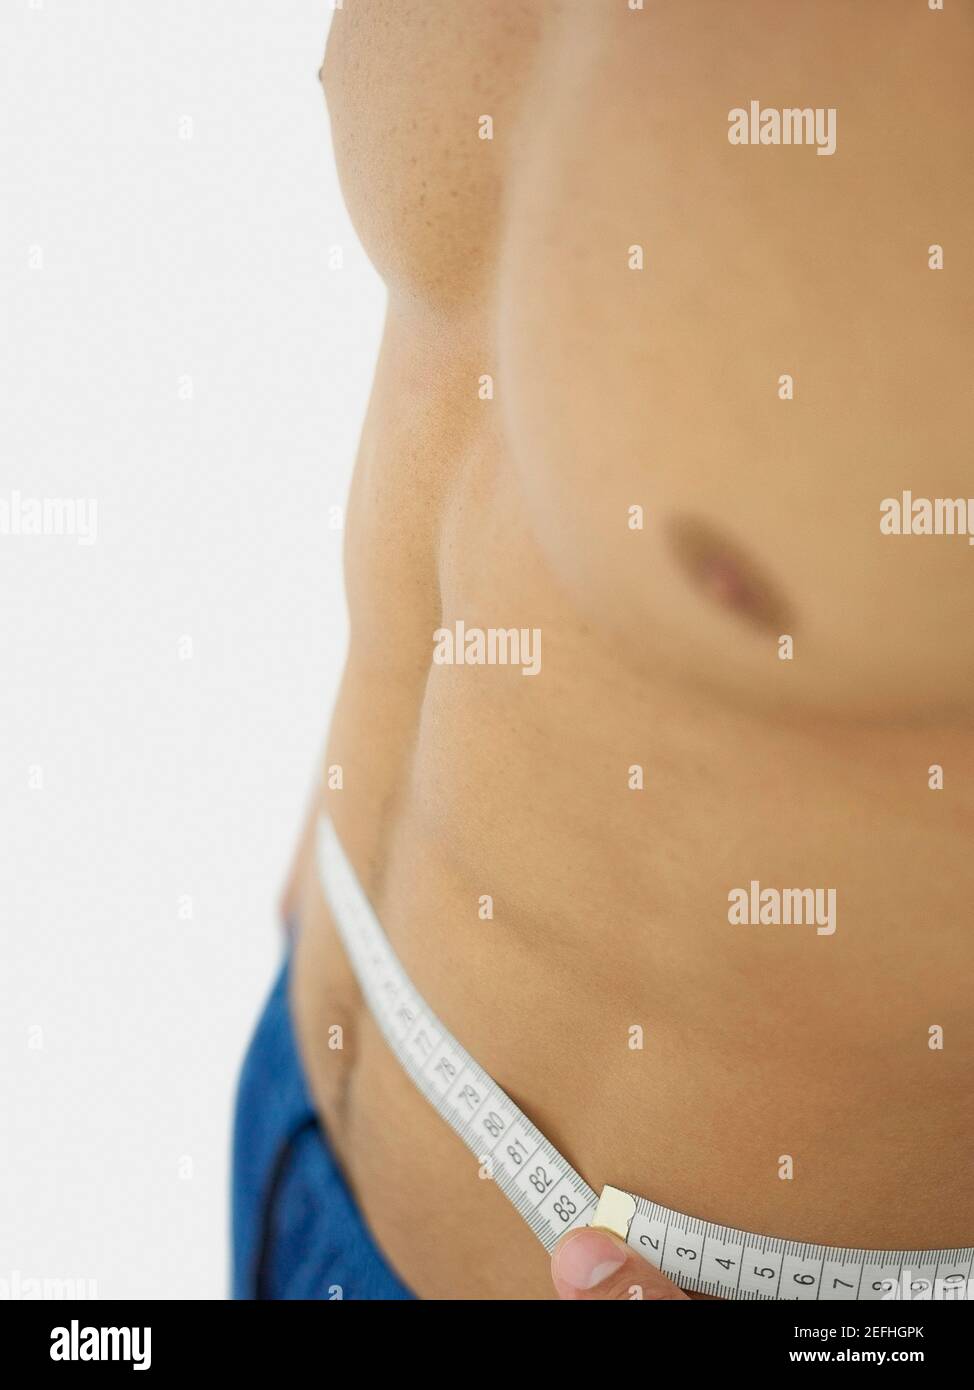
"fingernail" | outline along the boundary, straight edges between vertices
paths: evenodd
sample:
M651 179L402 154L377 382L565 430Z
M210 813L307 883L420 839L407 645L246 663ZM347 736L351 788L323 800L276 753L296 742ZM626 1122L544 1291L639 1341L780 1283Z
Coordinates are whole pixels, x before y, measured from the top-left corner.
M554 1262L554 1276L572 1288L581 1291L593 1289L606 1280L626 1263L626 1254L608 1237L596 1231L586 1231L570 1238L556 1251Z

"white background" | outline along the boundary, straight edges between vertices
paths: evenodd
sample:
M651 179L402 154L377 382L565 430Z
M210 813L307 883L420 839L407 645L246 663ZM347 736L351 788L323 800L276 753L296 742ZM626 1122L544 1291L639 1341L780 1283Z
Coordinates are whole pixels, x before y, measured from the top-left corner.
M343 503L378 343L384 293L353 235L337 184L318 72L330 16L329 0L5 0L0 13L0 496L96 498L98 541L89 547L68 536L0 538L0 1278L95 1279L99 1297L224 1297L228 1287L228 1175L231 1111L237 1068L282 949L275 906L325 731L346 641L339 530L328 530L328 508ZM333 247L343 247L344 268L329 268ZM192 898L192 919L179 917L183 895Z

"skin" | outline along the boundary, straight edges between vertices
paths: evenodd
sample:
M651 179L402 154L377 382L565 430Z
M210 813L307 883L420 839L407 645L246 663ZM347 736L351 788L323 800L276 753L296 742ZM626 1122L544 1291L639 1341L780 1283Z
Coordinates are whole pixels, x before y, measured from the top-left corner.
M343 790L318 793L407 972L449 1027L597 1190L607 1181L703 1219L800 1240L870 1248L955 1246L974 1242L970 999L974 726L974 556L963 537L882 537L878 510L885 497L970 495L970 365L974 24L968 6L933 13L911 0L797 3L785 25L773 0L623 4L349 0L335 18L322 74L349 212L389 291L387 323L346 518L349 656L322 766L342 765ZM314 1098L366 1219L397 1272L422 1298L568 1297L530 1231L404 1075L363 1006L305 849L296 858L287 904L301 915L290 1001ZM765 105L837 108L837 152L729 145L726 113L756 96ZM433 632L455 623L542 629L542 668L433 665ZM764 886L835 888L838 928L729 924L727 892L755 878ZM946 269L928 270L927 247L945 246ZM795 400L778 399L781 374L794 375ZM482 114L493 116L494 139L477 139ZM794 638L794 659L778 659L781 634ZM930 790L930 765L944 767L944 790ZM628 268L632 245L644 246L644 269Z

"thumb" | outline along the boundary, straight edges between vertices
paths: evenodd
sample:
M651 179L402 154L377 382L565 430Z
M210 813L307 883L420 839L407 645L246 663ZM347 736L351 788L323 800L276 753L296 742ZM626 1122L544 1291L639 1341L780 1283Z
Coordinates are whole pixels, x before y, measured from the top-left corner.
M553 1282L560 1298L564 1300L687 1300L687 1295L660 1271L646 1261L617 1237L601 1229L583 1227L567 1234L554 1249L551 1266Z

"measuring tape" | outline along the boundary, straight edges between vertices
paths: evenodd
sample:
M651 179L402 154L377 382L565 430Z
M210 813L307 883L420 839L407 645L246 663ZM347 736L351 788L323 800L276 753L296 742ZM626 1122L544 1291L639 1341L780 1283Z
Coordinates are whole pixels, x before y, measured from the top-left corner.
M879 1300L897 1298L970 1298L974 1248L918 1251L853 1249L803 1243L744 1232L688 1216L610 1186L598 1195L456 1040L415 989L388 940L327 817L321 816L316 830L319 877L337 929L368 1006L384 1038L416 1086L481 1163L549 1252L567 1231L590 1224L612 1230L681 1288L729 1299L810 1300Z

